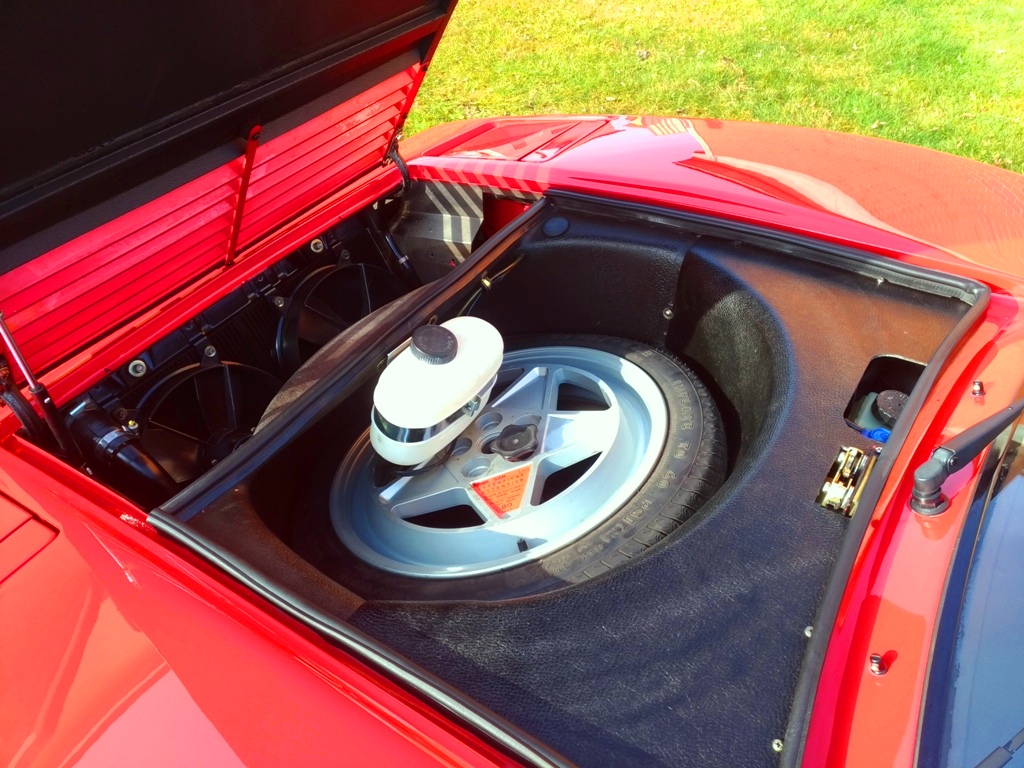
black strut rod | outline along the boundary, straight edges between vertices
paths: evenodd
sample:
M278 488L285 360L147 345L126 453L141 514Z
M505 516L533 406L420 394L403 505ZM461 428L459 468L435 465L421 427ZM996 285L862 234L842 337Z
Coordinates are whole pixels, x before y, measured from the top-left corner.
M0 310L0 337L7 349L10 360L18 369L27 383L29 391L39 408L46 423L67 461L75 466L82 466L83 462L81 454L58 410L44 385L37 380L20 351L14 338L4 320L3 312Z

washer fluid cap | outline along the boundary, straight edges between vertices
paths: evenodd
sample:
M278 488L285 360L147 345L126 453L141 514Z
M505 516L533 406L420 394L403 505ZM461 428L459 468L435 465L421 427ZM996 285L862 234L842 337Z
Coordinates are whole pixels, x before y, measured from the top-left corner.
M502 337L492 325L476 317L458 317L439 325L417 329L408 347L400 352L381 374L374 391L374 412L371 419L371 443L379 455L394 463L408 466L425 461L444 448L466 428L475 414L486 405L504 352Z

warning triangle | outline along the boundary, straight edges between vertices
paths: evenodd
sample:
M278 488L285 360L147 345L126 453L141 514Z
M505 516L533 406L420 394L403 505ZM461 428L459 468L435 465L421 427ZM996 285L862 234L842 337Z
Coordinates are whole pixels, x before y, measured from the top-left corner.
M521 508L531 472L531 465L527 464L513 470L472 483L472 488L481 498L500 518Z

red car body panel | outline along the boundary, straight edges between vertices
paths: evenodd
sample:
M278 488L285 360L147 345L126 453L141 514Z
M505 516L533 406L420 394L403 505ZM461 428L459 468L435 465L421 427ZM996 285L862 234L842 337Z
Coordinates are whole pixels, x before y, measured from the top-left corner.
M520 155L508 139L509 126L520 118L469 121L429 130L404 144L414 177L491 186L506 184L523 191L539 193L554 188L685 209L763 225L862 248L915 263L956 273L1008 288L1019 285L1024 268L1024 176L930 150L874 139L796 127L700 119L619 117L521 118L536 134L555 134L548 145ZM560 139L559 128L579 130L588 127L568 148ZM532 146L531 138L519 134L515 141ZM485 138L493 133L495 146L488 147Z
M974 465L949 481L954 505L940 520L923 522L907 510L909 472L942 440L1010 403L1024 380L1024 322L1019 301L1024 237L1024 177L972 162L887 142L803 129L671 118L571 117L472 121L435 128L403 144L413 178L452 181L538 194L550 189L574 191L731 219L836 243L982 281L994 290L986 316L950 358L896 461L844 598L818 688L804 765L911 765L934 621L949 558L978 474ZM139 513L109 492L17 438L10 418L0 424L0 494L58 534L0 584L0 615L18 618L19 632L3 634L4 658L22 659L0 686L0 721L8 723L0 753L20 765L70 764L112 752L146 761L171 722L191 723L204 748L192 754L248 764L499 764L505 759L383 678L318 638L139 522ZM273 218L244 219L239 254L228 264L232 184L238 185L240 159L201 181L213 201L210 240L186 203L197 194L189 185L65 245L3 280L0 305L58 403L79 392L285 254L398 185L398 170L381 162L385 147L371 139L361 174L336 173L328 151L308 195L270 192L270 169L317 129L311 124L258 150L249 194L280 202ZM113 298L131 269L158 270L174 261L176 272L135 286L144 294L97 308L74 303L75 286L109 281ZM881 650L893 659L891 675L871 679L866 655ZM181 226L171 260L159 238ZM969 398L970 382L985 380L986 397ZM44 607L57 601L79 608L59 615ZM385 87L414 88L417 72Z
M981 460L955 474L945 489L954 501L949 512L934 519L921 518L909 509L911 471L926 460L934 446L1012 403L1024 381L1024 314L1020 298L1024 268L1024 177L933 151L883 141L800 128L672 118L593 118L579 148L559 148L543 163L533 162L538 150L517 156L514 142L531 144L522 132L507 138L517 119L463 123L464 134L451 135L449 125L419 139L433 148L411 147L420 156L410 164L414 177L542 191L551 188L591 193L734 219L852 246L922 266L973 278L989 285L994 292L985 317L948 362L902 449L873 517L845 595L824 662L804 751L805 766L913 766L920 716L936 620L953 552L980 473ZM872 676L867 663L872 652L882 654L891 671L883 677ZM560 136L557 123L534 121L532 130ZM985 382L985 397L968 395L974 380ZM584 124L579 117L560 123L567 130ZM493 132L493 147L484 139Z
M364 765L426 766L509 765L505 758L381 676L345 656L181 550L161 540L122 501L8 434L0 474L0 509L6 517L32 514L56 536L0 585L0 611L8 630L0 634L0 761L4 766L111 765L307 766Z

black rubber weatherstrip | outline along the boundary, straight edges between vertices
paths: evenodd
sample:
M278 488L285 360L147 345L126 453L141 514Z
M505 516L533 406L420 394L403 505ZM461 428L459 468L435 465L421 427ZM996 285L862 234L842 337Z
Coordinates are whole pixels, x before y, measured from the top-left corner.
M404 296L354 325L350 330L359 330L375 318L389 320L399 314L389 332L354 334L346 360L335 370L315 383L297 400L223 461L215 465L197 480L150 513L184 522L200 512L209 504L232 489L239 481L252 475L268 456L273 455L302 432L325 411L342 399L342 388L367 367L385 364L385 355L407 339L415 328L425 323L447 304L456 302L462 294L475 283L479 274L514 247L522 236L548 208L543 198L505 227L475 253L445 277Z
M553 205L605 213L616 210L632 219L640 219L674 225L685 224L691 232L729 239L741 234L744 244L760 246L862 275L884 280L923 292L956 298L969 305L988 301L989 289L979 282L915 266L853 248L830 243L826 244L809 237L768 229L761 226L719 219L701 214L669 210L651 205L602 199L575 192L549 191L545 196Z
M392 349L446 302L451 302L474 283L480 271L505 254L546 210L547 204L542 199L503 229L488 244L446 277L407 296L413 301L399 302L403 318L382 341L380 333L368 333L354 341L347 363L311 387L284 418L275 418L238 450L181 493L148 514L148 521L159 531L207 560L282 610L409 689L508 754L531 765L556 768L569 767L572 763L476 702L362 632L324 612L265 576L189 527L184 523L257 469L263 461L295 437L345 393L360 372L377 362L379 348Z
M360 631L322 611L293 593L264 578L230 553L174 520L154 514L149 520L154 527L189 550L198 554L286 613L430 702L446 714L506 753L530 765L548 768L572 768L573 764L499 716L484 708L449 685Z
M958 298L971 306L942 343L925 368L906 405L905 412L916 417L952 353L986 311L990 297L990 289L979 282L917 267L838 245L824 246L813 239L736 222L728 222L697 214L669 211L657 207L597 199L579 193L551 192L546 197L556 204L563 201L570 206L616 208L633 217L639 215L668 221L685 222L694 229L711 235L742 234L745 241L770 246L784 245L798 250L792 254L849 270L851 261L859 266L862 274L888 279L898 275L908 287ZM858 552L872 517L863 512L854 516L844 536L814 621L814 631L807 645L784 738L779 768L799 768L803 760L805 741L824 660L840 605ZM858 506L865 511L874 509L914 420L900 419L875 464L866 484Z

